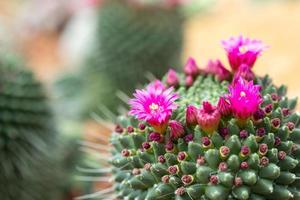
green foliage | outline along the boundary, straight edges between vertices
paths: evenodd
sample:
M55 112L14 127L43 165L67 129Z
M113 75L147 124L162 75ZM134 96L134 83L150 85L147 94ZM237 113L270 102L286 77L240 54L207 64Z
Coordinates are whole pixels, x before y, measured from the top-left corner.
M53 126L52 115L43 89L41 83L37 81L29 70L23 68L23 64L15 57L8 55L1 55L0 60L0 173L0 194L1 200L56 200L58 195L60 172L58 153L57 136Z
M81 97L84 98L83 103L83 113L88 114L92 111L97 111L99 105L103 105L109 108L113 112L117 113L117 105L121 105L116 94L119 90L129 95L138 84L145 84L145 77L149 72L159 78L165 73L169 67L178 67L180 64L180 57L182 45L182 29L183 19L177 9L151 8L137 8L120 1L113 0L108 2L99 10L97 35L94 47L93 53L87 60L82 71L81 76L85 82Z
M258 121L249 120L247 124L242 126L235 119L230 117L223 119L218 130L211 135L204 133L199 126L191 127L185 126L185 134L193 134L193 141L188 141L183 137L173 141L174 149L169 151L165 146L168 140L160 143L148 140L148 135L154 130L149 126L142 130L137 125L136 121L128 117L120 117L119 122L124 129L122 133L114 132L111 139L114 156L111 161L113 168L113 174L116 192L120 199L149 200L159 199L164 200L251 200L300 200L300 182L299 178L300 170L299 158L300 152L300 144L299 113L292 112L296 105L296 99L287 99L285 86L275 87L267 76L256 79L257 84L262 85L262 92L264 101L261 105L263 109L267 105L271 104L273 108L271 112L267 113L264 118ZM179 120L184 124L185 107L189 104L199 105L204 100L216 102L215 97L219 96L226 92L227 82L220 82L210 77L200 75L192 87L180 86L177 90L181 97L178 103L180 108L171 118ZM200 141L204 137L209 137L212 145L206 146ZM247 146L251 150L248 155L241 155L242 146ZM239 135L242 130L246 130L249 135L245 139ZM230 152L225 155L220 153L224 146L229 148ZM221 134L221 128L228 128L229 134L225 136ZM257 134L257 130L263 128L267 132L262 136ZM276 127L271 121L276 118L281 120ZM125 127L134 126L134 131L129 133ZM260 145L267 145L267 151L263 152ZM148 142L150 147L142 148L143 142ZM164 137L168 138L169 130ZM184 159L178 154L184 154ZM273 98L278 95L280 99Z

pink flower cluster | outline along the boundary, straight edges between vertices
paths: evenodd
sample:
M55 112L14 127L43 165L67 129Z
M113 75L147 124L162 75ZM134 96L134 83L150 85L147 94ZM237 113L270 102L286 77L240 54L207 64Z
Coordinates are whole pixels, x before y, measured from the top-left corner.
M170 130L170 139L177 139L183 136L185 131L183 125L179 122L174 120L170 120L173 112L177 107L175 102L178 98L177 94L173 92L173 87L178 88L183 80L186 87L191 86L199 74L212 74L221 81L226 80L233 80L229 88L229 93L220 97L216 106L206 101L202 102L202 106L198 108L192 105L188 105L186 111L186 125L190 127L199 125L202 130L208 134L211 134L218 129L222 117L226 118L232 116L238 119L239 122L245 122L252 117L254 118L263 100L260 93L260 86L253 83L254 75L252 68L257 58L266 47L261 41L251 39L240 36L221 42L227 52L228 58L233 74L223 66L220 60L210 60L205 69L201 70L193 58L189 58L183 69L185 76L179 76L173 68L168 71L164 84L158 80L151 83L144 90L136 90L134 97L129 103L131 107L129 114L134 116L140 120L145 121L153 127L155 132L151 133L152 140L157 141L161 140L160 134L164 134L167 129ZM224 137L227 130L224 129Z

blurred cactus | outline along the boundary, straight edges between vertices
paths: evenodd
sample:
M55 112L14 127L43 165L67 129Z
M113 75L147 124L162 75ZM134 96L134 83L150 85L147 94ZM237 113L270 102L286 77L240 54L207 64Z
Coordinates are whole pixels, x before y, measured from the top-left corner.
M102 104L115 113L117 112L117 105L121 105L116 94L119 90L126 93L127 95L131 93L137 84L143 84L147 73L152 73L155 77L160 77L167 71L168 67L177 67L180 63L180 56L182 45L182 29L183 19L176 8L169 9L165 8L139 7L129 4L124 1L120 1L113 0L107 2L99 9L97 38L94 45L93 54L88 58L81 75L85 81L84 90L82 97L85 98L83 105L84 107L83 112L86 114L98 110L98 106Z
M23 67L23 63L17 58L10 55L2 54L0 58L0 120L0 181L1 185L0 190L0 194L1 200L54 200L58 199L60 183L58 180L62 177L60 173L60 163L56 133L53 126L52 116L42 84L36 80L31 72Z

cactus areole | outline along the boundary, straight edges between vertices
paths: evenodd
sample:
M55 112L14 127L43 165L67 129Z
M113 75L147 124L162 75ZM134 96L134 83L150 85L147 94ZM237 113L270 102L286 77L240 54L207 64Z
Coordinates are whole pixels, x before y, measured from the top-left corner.
M200 69L194 60L190 58L182 73L178 73L172 70L162 80L151 83L144 89L136 90L130 102L130 112L125 116L119 117L117 131L113 132L111 139L113 156L112 161L115 193L120 199L149 200L235 200L300 200L300 163L300 144L299 113L295 112L296 99L287 99L285 86L276 87L268 76L261 77L255 74L252 70L257 59L267 47L262 42L240 36L231 38L222 42L227 54L231 71L227 70L220 61L215 62L209 61L207 69Z

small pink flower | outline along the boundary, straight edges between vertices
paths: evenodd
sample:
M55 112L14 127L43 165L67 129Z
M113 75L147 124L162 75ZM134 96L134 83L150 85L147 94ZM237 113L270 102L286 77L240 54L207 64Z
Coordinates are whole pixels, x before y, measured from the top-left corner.
M242 64L245 64L252 68L256 61L257 57L261 55L262 53L267 47L266 45L261 42L263 41L242 37L244 36L240 36L238 37L232 37L227 40L222 40L222 44L227 53L228 59L231 67L233 71L237 71Z
M234 84L238 81L239 77L241 77L245 80L249 81L254 80L255 76L254 72L251 69L248 65L242 64L237 71L234 76L233 80L233 84Z
M189 105L187 108L186 113L186 124L189 125L193 126L197 124L197 117L198 109L194 106L193 105Z
M156 91L154 86L148 86L146 90L137 90L134 94L135 98L130 100L129 103L131 107L129 114L135 116L140 120L144 120L154 127L155 130L161 133L163 132L172 114L172 112L177 106L174 101L178 98L177 94L173 93L171 88L162 91L160 86Z
M170 131L170 137L173 139L177 139L183 135L184 133L184 129L181 123L177 121L173 120L172 119L169 123Z
M259 85L255 85L254 86L253 81L248 82L243 79L240 77L235 85L230 86L229 89L230 95L229 93L228 98L230 102L232 110L234 116L238 118L238 119L245 120L252 116L258 109L260 104L262 103L262 99L260 93L260 87Z
M218 102L217 107L219 111L222 116L227 116L231 115L232 112L230 103L229 102L225 97L220 97Z
M196 63L195 58L194 60L191 56L187 61L186 65L184 67L184 73L187 75L194 77L198 75L200 70L199 69Z
M209 103L210 102L204 101L202 107L198 112L197 118L198 122L198 123L204 132L211 134L217 129L221 118L221 115L218 109L214 106Z
M221 62L220 60L209 60L207 65L205 69L204 68L204 72L208 74L212 74L216 76L220 81L227 80L230 78L231 74L229 70L227 70Z
M175 70L171 69L170 69L167 74L166 80L166 84L167 82L168 86L172 86L176 87L179 83L179 79L177 74Z

